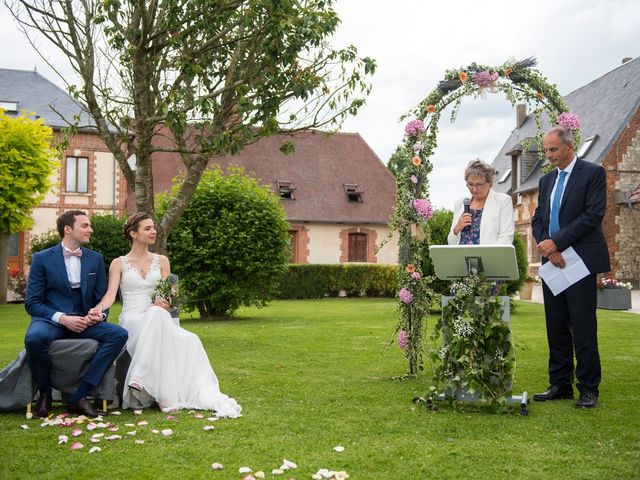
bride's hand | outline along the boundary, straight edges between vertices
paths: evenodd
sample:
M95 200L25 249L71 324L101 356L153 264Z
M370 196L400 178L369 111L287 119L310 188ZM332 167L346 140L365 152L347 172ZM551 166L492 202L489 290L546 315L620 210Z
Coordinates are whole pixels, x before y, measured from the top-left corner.
M157 297L153 303L155 305L165 309L168 311L171 309L171 304L165 299Z

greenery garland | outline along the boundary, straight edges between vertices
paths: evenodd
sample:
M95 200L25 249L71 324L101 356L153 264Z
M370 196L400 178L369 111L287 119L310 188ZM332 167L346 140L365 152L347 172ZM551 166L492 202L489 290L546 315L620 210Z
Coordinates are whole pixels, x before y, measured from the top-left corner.
M378 248L379 250L397 231L399 246L399 270L398 301L399 320L393 333L408 362L407 377L415 377L423 367L423 348L424 320L429 313L435 296L430 286L433 279L423 277L421 272L428 259L422 258L429 250L423 246L430 243L429 224L433 210L428 198L428 174L434 169L430 159L437 146L438 125L443 111L452 104L451 121L455 120L462 99L468 96L475 98L502 91L513 106L519 103L526 103L533 112L537 127L535 143L542 145L542 114L546 113L553 125L564 125L573 130L577 146L580 142L579 120L568 108L556 87L534 68L536 60L531 58L520 61L511 60L498 67L494 67L473 63L463 68L447 70L444 78L431 93L401 119L413 118L406 124L404 141L399 145L394 156L399 159L397 186L396 208L390 219L390 233ZM525 140L523 147L528 148Z

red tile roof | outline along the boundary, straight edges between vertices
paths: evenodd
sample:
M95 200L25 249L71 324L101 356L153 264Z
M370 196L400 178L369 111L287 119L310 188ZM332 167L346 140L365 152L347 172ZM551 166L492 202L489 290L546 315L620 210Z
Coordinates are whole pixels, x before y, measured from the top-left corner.
M219 158L211 161L224 167L232 164L242 166L246 172L251 172L276 193L278 180L292 182L294 200L282 199L282 204L290 221L299 222L330 222L386 224L395 206L395 179L358 133L339 133L330 135L315 131L296 132L293 136L281 135L262 139L254 144L246 146L238 155ZM177 153L155 152L154 157L154 190L158 192L165 191L170 187L172 177L185 170ZM362 193L363 202L350 202L345 191L344 184L356 184ZM284 140L294 140L296 152L287 156L278 150ZM134 210L135 202L130 191L129 200L130 210Z

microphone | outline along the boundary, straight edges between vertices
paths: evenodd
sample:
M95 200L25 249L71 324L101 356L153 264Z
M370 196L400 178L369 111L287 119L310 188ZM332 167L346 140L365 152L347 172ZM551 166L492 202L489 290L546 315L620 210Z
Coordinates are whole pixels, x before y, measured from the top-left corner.
M470 213L470 205L471 201L469 198L465 198L463 199L464 213ZM465 226L463 229L463 231L467 231L469 230L469 226Z

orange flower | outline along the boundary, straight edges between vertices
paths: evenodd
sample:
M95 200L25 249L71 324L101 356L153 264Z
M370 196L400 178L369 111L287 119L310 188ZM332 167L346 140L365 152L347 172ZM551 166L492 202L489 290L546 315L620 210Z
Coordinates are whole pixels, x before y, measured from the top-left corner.
M436 109L435 105L431 104L426 107L426 111L429 113L433 113L437 110Z
M468 75L465 71L461 71L460 73L459 71L459 79L462 83L466 83L468 79Z
M503 73L505 77L509 77L509 76L513 71L512 67L507 67L509 68L505 69Z
M406 267L406 271L409 273L413 273L415 270L415 265L411 264L407 264Z
M540 100L544 100L545 96L542 92L538 91L539 92L536 92L535 96Z
M420 166L422 162L420 157L418 156L414 156L411 161L414 166Z

